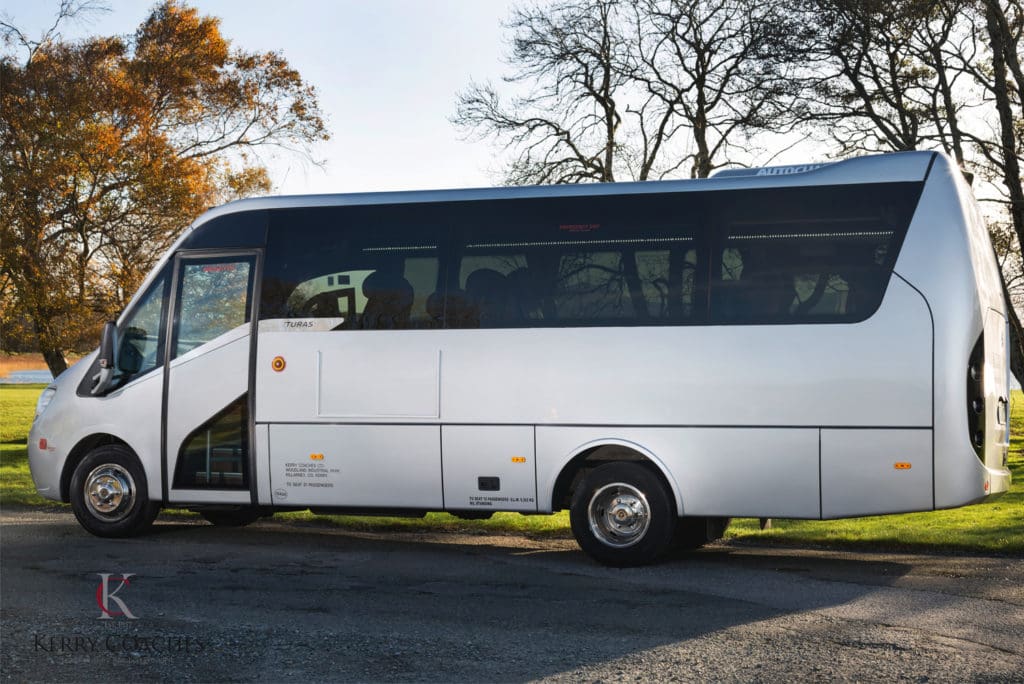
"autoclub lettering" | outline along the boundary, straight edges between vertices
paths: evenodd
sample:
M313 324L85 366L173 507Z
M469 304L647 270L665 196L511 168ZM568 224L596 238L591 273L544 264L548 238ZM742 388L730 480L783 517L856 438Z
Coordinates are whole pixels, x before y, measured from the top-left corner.
M72 635L55 635L33 634L33 650L40 653L57 654L99 653L103 652L136 655L173 655L184 654L191 655L202 653L207 647L201 639L194 637L157 635L153 636L109 634L104 636Z
M759 169L756 174L757 176L776 175L786 175L809 172L821 168L824 164L807 164L803 165L786 166L774 167L767 167Z

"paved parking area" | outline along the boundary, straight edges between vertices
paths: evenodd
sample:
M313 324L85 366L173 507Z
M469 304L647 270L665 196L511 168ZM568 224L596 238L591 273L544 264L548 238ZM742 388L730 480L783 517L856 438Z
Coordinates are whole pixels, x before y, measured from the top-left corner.
M267 521L241 530L217 529L201 523L161 522L149 536L128 540L100 540L83 532L68 513L6 513L0 517L1 678L11 681L183 680L188 681L513 681L536 680L758 681L854 679L864 681L1024 681L1024 559L876 554L721 546L685 555L655 567L618 570L595 565L569 540L532 541L521 537L436 534L358 533ZM108 576L104 620L102 574Z

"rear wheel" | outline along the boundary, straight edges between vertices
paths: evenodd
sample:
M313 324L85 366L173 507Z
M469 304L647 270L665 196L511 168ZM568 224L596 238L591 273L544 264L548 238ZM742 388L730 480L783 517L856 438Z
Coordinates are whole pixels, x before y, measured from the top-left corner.
M138 534L147 528L154 520L160 509L160 502L151 502L148 497L148 487L144 471L135 454L124 445L106 445L93 450L81 460L73 473L70 488L70 497L72 509L80 524L92 534L103 537L126 537Z
M590 472L579 485L574 494L570 511L571 526L578 543L586 553L601 563L620 567L641 565L656 561L671 544L677 520L675 508L671 495L664 483L652 469L639 463L623 462L603 465Z
M249 525L262 517L262 513L258 509L246 508L235 510L203 510L199 512L202 517L215 526L222 527L241 527Z

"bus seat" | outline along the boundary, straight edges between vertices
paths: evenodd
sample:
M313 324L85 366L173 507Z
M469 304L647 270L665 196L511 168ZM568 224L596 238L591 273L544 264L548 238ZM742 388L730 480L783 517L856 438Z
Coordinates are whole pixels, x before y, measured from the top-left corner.
M368 299L361 318L361 329L409 329L410 316L414 298L414 292L410 283L402 275L376 271L365 279L362 286L363 294Z
M425 308L428 318L430 328L435 328L439 329L445 327L445 301L441 292L436 291L428 296L425 304Z
M479 327L488 327L499 326L506 321L509 301L509 285L505 276L492 269L478 269L468 276L466 282L466 294L469 305L479 322Z
M541 303L541 298L538 294L535 280L527 267L520 267L513 271L507 276L510 292L510 313L518 321L540 320L544 318Z

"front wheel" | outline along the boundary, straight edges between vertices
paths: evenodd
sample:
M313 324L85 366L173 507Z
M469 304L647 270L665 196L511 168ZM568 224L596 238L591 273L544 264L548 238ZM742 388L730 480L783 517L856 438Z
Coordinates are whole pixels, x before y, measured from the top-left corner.
M134 453L123 445L106 445L95 449L85 456L75 469L70 486L70 497L72 509L79 523L89 532L100 537L126 537L138 534L144 530L152 523L159 511L160 503L149 501L147 481L142 467Z
M651 468L639 463L622 462L603 465L588 473L574 493L570 511L571 526L578 543L587 554L603 564L621 567L643 565L657 560L672 543L677 517L671 494L663 482Z

